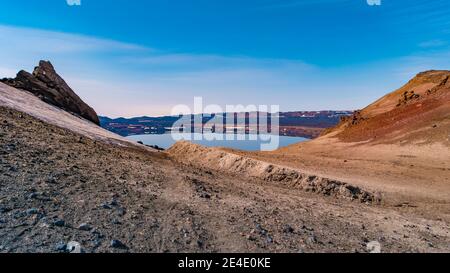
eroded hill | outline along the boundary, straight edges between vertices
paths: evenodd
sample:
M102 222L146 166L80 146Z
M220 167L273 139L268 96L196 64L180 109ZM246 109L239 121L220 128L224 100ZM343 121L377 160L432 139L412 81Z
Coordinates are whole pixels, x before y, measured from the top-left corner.
M341 141L350 142L368 141L378 143L391 143L401 141L404 143L434 143L439 142L449 146L450 126L450 71L428 71L419 74L404 86L397 90L381 98L361 111L357 111L353 116L343 119L341 123L335 128L327 131L328 134L332 134L338 137Z

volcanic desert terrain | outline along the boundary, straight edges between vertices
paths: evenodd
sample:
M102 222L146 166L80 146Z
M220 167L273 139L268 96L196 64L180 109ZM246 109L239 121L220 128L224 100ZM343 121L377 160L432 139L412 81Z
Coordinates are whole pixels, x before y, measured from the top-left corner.
M381 252L450 252L450 84L448 71L430 71L419 75L404 87L354 115L316 140L291 146L272 152L253 153L220 148L207 148L181 141L167 151L160 151L135 143L102 129L82 116L62 110L58 102L48 103L31 92L0 83L0 252L179 252L369 252L374 244L381 245Z

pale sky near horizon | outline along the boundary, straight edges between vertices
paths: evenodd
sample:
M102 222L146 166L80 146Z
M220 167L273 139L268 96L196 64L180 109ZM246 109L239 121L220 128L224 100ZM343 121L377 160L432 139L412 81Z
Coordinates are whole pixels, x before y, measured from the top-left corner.
M50 60L59 72L80 96L100 114L112 117L151 116L168 115L176 104L192 104L195 96L203 96L205 104L279 104L282 111L305 110L351 110L361 108L385 94L398 88L419 72L431 69L450 69L450 3L446 0L382 0L381 6L368 6L365 0L254 0L130 1L82 0L80 6L68 6L65 0L3 0L0 12L0 77L12 77L20 69L31 71L40 59Z

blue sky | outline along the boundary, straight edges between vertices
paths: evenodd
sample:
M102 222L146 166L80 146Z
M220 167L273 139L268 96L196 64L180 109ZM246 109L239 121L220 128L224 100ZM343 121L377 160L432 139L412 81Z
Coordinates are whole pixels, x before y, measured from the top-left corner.
M382 0L381 6L369 6L366 0L189 0L129 1L81 0L81 6L68 6L65 0L3 0L0 12L0 76L13 76L20 68L31 70L40 58L51 60L58 70L81 97L96 109L99 114L115 117L122 116L159 115L169 114L173 106L180 103L191 105L195 96L203 96L206 104L279 104L282 111L298 110L355 109L363 107L377 98L399 87L420 71L431 69L450 69L450 5L447 0Z

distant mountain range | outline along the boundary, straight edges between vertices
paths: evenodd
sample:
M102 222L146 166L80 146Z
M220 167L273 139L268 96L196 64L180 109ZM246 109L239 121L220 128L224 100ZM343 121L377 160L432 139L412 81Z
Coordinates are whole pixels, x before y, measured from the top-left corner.
M340 122L342 117L347 117L352 115L354 111L297 111L295 112L283 112L279 113L280 121L280 135L300 137L315 138L319 136L324 129L335 126ZM146 117L148 116L129 118L120 118L112 119L108 117L100 116L100 123L103 128L123 136L146 134L162 134L170 130L179 117L174 116L152 117ZM204 124L210 120L213 116L203 117Z

